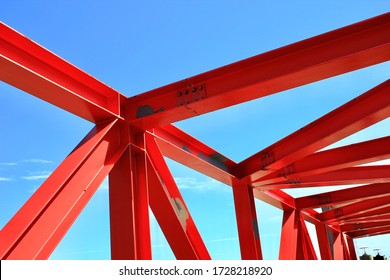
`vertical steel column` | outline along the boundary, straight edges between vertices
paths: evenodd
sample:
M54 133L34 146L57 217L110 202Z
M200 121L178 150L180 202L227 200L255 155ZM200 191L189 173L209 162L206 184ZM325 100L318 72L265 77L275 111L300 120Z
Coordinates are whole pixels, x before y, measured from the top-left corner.
M307 228L305 221L303 218L302 214L300 214L299 234L301 235L304 259L307 260L316 260L317 258L316 252L315 252L313 244L308 231Z
M143 150L131 144L114 167L109 176L110 212L111 252L112 259L152 259L149 216L149 204L146 174L146 154ZM141 137L140 146L143 147L143 134Z
M253 192L253 188L249 185L244 182L238 180L234 180L233 185L233 192L237 223L240 244L241 256L243 260L262 260L262 255L258 225L255 204Z
M322 260L332 260L332 254L330 245L328 237L328 233L327 228L325 224L321 222L317 222L315 225L317 235L318 243Z
M334 260L343 260L345 259L344 252L343 240L342 233L340 232L335 232L333 233L334 239L333 248Z
M293 260L297 259L298 251L298 241L299 233L298 235L299 219L299 212L293 209L289 209L284 211L282 224L281 241L280 239L279 260Z
M150 206L169 244L177 259L210 259L210 256L186 205L163 157L153 136L147 134L146 141L147 152L150 159L148 162L148 178L150 202Z
M346 234L344 235L345 239L346 246L348 249L349 255L351 260L357 260L358 258L355 247L353 240L349 235Z

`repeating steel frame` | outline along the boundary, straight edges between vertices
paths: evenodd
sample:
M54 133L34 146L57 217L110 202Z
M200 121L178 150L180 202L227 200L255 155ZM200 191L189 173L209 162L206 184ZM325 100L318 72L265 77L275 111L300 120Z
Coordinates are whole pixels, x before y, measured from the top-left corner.
M96 124L89 133L4 227L0 232L0 259L47 259L108 174L109 180L111 250L112 259L152 259L149 220L149 205L152 210L177 259L211 259L208 251L164 159L165 156L232 187L242 259L263 259L254 199L259 199L283 211L279 259L318 259L304 221L315 224L321 259L357 259L353 238L390 233L390 166L359 166L362 164L390 158L390 136L338 148L317 152L323 148L390 116L390 79L238 164L171 124L171 123L355 70L390 60L390 12L373 18L308 39L129 98L100 82L2 23L0 25L0 79L9 84L67 111ZM281 189L358 183L362 186L303 197L293 198ZM319 214L314 208L330 207Z

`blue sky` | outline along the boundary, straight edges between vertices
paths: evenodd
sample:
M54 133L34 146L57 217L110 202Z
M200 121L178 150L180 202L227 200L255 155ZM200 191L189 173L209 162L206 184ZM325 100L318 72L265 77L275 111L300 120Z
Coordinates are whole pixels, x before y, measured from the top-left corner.
M37 1L5 0L1 3L0 20L127 96L133 95L285 45L390 11L390 2L386 0L366 1L361 0L277 1L205 1L180 1L176 0L158 1ZM179 127L234 160L240 161L389 78L390 62L319 82L177 123ZM0 83L0 119L1 127L0 148L0 228L4 225L94 125L7 85ZM231 188L169 160L169 165L209 251L214 259L240 259ZM108 185L105 181L52 256L53 259L109 259ZM264 257L269 260L277 258L282 212L261 202L256 202ZM390 121L386 120L335 145L357 142L390 134ZM152 219L153 258L168 259L174 258L156 222ZM390 255L389 235L381 237L357 240L357 246L381 247L384 254ZM294 196L307 194L309 190L290 192Z

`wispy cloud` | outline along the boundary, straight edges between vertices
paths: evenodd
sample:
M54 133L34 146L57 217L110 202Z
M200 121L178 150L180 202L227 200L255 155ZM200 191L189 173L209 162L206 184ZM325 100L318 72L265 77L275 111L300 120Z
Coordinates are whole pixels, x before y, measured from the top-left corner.
M49 177L51 173L51 171L35 171L33 172L29 172L29 175L20 177L25 180L31 180L29 181L36 180L40 180L45 179Z
M31 163L46 164L52 163L52 161L43 159L24 159L26 160L22 160L21 162L26 163Z
M1 164L0 162L0 166L15 166L18 164L15 162L2 162Z
M0 177L0 181L11 181L14 179L7 177Z
M20 178L27 180L38 180L45 179L49 177L49 175L34 175L30 176L23 176Z
M215 243L219 242L234 241L238 240L238 237L230 237L226 238L214 239L206 241L204 242L206 243Z
M215 191L229 191L229 187L217 181L210 178L205 180L200 181L196 178L192 177L175 177L174 179L180 190L186 190L201 191L201 192L214 190Z

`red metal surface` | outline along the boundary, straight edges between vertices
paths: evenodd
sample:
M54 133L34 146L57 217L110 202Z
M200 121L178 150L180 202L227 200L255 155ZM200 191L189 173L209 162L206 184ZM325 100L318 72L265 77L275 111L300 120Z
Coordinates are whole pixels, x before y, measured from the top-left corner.
M152 259L151 241L149 219L149 204L147 180L146 167L146 155L144 150L131 145L117 162L109 175L110 218L111 254L111 259Z
M111 247L111 259L152 259L149 217L150 206L177 259L211 259L207 249L163 157L165 156L232 187L242 259L263 259L254 199L259 199L284 211L279 254L279 259L318 259L304 221L315 224L321 259L357 259L353 238L390 233L390 188L389 165L375 166L356 166L362 164L390 158L390 136L319 152L323 148L390 116L390 79L238 164L176 127L171 123L358 69L390 60L390 13L382 15L290 45L129 98L112 89L0 22L0 79L5 82L97 125L52 174L0 232L0 259L43 259L48 258L103 180L109 174ZM282 190L292 188L344 185L350 184L372 184L348 189L295 198ZM330 210L319 213L314 209L331 205Z
M206 260L211 258L204 243L198 231L184 200L167 166L155 140L149 135L146 136L146 149L150 159L148 162L148 171L150 191L150 206L174 253L178 259L201 259Z
M109 123L102 124L93 129L80 144L49 177L44 183L0 232L0 255L2 259L44 259L48 258L57 245L109 172L124 150L119 138L119 127L116 120Z
M240 244L241 254L242 259L255 259L262 260L262 254L260 242L260 237L257 218L254 197L253 192L253 188L245 183L237 180L233 184L233 191L236 215L238 230Z
M129 110L128 117L133 124L146 129L167 124L237 104L302 85L386 61L390 59L390 14L386 14L361 22L330 32L287 46L196 76L129 98ZM136 114L142 106L149 106L154 113L148 114Z

